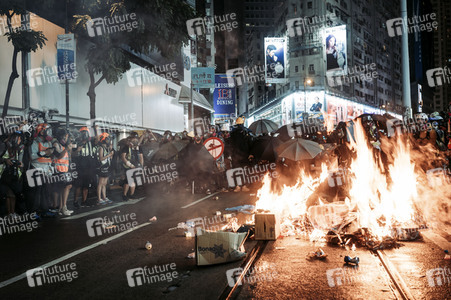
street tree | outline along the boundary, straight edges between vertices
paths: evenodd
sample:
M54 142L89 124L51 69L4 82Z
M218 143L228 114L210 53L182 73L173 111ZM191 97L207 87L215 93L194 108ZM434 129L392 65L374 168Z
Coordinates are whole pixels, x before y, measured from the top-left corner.
M87 94L90 100L90 119L96 119L96 96L95 89L103 80L110 84L115 84L122 78L124 73L130 69L135 55L148 55L154 52L159 52L163 57L171 58L181 54L182 45L188 43L189 37L186 26L186 21L196 16L194 11L188 4L181 0L156 0L152 1L130 0L117 0L113 1L103 0L87 0L81 6L75 9L79 14L74 15L72 29L78 39L89 43L87 51L85 69L89 75L90 83ZM119 21L128 20L131 30L104 30L100 32L93 32L92 22L115 22Z
M19 52L22 55L26 55L32 51L35 52L38 48L42 49L47 40L42 31L34 31L27 23L25 18L20 17L21 24L13 24L13 16L23 16L27 14L27 13L25 0L2 0L0 3L0 17L6 17L8 31L4 35L7 37L8 41L12 43L13 47L12 64L12 68L8 83L3 105L2 118L7 116L11 94L14 82L19 76L17 69L17 59Z

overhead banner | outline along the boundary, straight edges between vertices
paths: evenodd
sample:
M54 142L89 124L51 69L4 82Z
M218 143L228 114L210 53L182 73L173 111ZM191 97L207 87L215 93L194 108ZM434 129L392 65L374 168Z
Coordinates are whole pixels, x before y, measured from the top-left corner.
M265 60L265 79L266 83L286 83L286 58L287 42L287 38L281 37L283 38L278 37L276 38L264 38Z
M58 75L58 80L70 80L74 81L77 76L75 59L76 55L76 48L74 34L62 34L57 36L57 53Z
M323 33L323 46L325 50L326 70L326 76L336 76L347 75L347 52L346 25L342 25L340 26L332 27L328 27L324 28Z
M236 92L234 76L228 76L224 74L216 74L215 77L215 89L213 94L214 108L215 112L214 114L215 118L228 118L231 114L235 114Z
M196 68L191 68L191 78L194 88L215 88L215 69L210 67L198 67Z

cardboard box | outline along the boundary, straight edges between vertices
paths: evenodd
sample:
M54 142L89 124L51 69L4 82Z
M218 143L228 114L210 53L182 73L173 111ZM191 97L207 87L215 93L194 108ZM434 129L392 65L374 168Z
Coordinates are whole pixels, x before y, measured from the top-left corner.
M277 214L255 214L255 240L276 240L280 234L280 225L279 218Z
M196 236L196 262L198 266L225 263L239 260L245 257L246 255L242 246L243 245L248 233L238 233L218 231L212 232L199 229Z

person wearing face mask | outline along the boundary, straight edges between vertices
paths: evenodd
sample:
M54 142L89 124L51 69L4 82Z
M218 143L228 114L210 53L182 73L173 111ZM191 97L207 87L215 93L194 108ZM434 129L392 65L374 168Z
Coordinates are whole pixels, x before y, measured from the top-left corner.
M70 143L68 144L69 135L67 131L62 128L59 132L57 132L56 139L53 143L54 151L53 161L55 169L53 174L62 180L58 181L53 184L53 190L54 206L55 212L59 212L59 215L69 216L74 212L67 209L67 201L72 184L72 178L70 172L70 155L73 144ZM60 210L56 210L58 206Z
M16 131L9 136L6 141L6 148L3 153L0 153L0 203L6 201L6 207L7 213L10 218L17 218L18 216L15 212L16 202L21 202L22 198L22 190L21 177L23 170L23 165L22 161L23 155L23 137L22 132Z
M113 202L106 197L106 188L110 174L110 170L112 159L114 155L114 149L112 148L111 139L108 133L102 133L99 138L99 145L97 153L98 153L98 160L100 161L100 165L98 173L99 179L97 190L97 200L99 204L108 204Z
M139 145L139 139L137 134L134 131L128 138L128 144L120 149L120 157L123 165L124 171L123 178L123 193L122 197L123 201L127 201L130 199L135 199L135 186L129 186L127 181L126 172L131 169L142 167L144 162L142 149ZM127 194L130 189L130 196L127 198Z
M53 139L51 126L48 124L42 123L37 126L34 140L31 146L31 169L36 170L31 173L33 177L26 177L34 181L27 184L31 187L30 191L33 201L32 212L40 212L41 216L46 217L52 217L56 215L49 210L49 205L48 201L49 197L49 183L44 179L52 176L52 157L54 150L51 143Z
M87 207L91 205L87 201L89 189L95 186L96 182L96 168L98 160L96 158L96 152L89 133L89 129L87 127L83 127L79 129L80 135L78 146L73 153L76 164L78 175L77 179L75 182L76 189L74 195L74 205L76 208L80 207ZM78 197L82 190L82 201L80 206L78 203Z

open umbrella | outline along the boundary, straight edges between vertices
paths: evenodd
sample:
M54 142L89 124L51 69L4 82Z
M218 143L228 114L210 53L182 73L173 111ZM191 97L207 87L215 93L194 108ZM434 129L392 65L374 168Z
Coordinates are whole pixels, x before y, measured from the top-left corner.
M310 159L312 159L322 152L322 149L318 143L311 141L299 138L294 138L284 143L277 148L278 156L295 161Z
M254 142L250 152L253 155L257 158L261 160L266 160L272 162L276 161L278 156L276 149L279 146L283 143L280 139L270 136L264 136L260 137Z
M176 146L172 143L170 142L169 142L162 144L160 147L153 156L152 160L154 161L163 160L167 160L172 158L177 155L179 151L178 150Z
M264 134L265 133L269 133L274 131L278 129L278 125L274 122L266 119L261 119L263 120L258 120L252 123L249 127L250 130L256 135Z
M143 154L144 160L146 161L150 161L155 154L159 148L159 143L155 141L149 141L151 142L144 143L141 147Z

